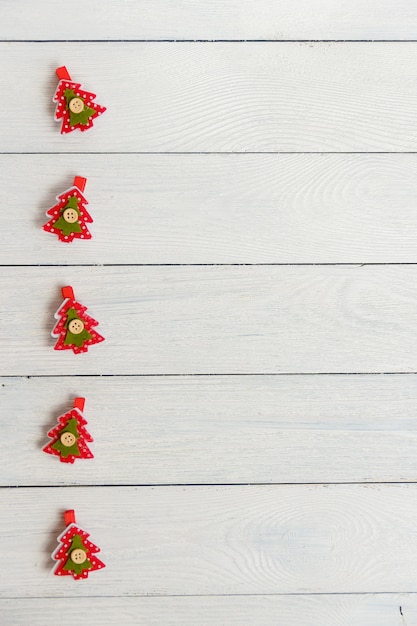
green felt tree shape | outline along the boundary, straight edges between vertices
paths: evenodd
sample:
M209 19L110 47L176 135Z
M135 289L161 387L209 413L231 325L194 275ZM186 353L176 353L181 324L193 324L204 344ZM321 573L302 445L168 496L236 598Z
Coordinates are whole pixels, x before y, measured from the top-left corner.
M93 565L89 560L87 556L88 551L85 546L82 537L76 533L72 539L69 551L69 557L62 569L68 572L73 572L80 577L84 571L92 569Z
M87 106L84 99L79 97L75 92L74 89L70 89L66 88L64 92L65 101L68 108L70 119L70 124L72 128L79 124L84 126L89 124L91 117L96 114L95 110ZM70 108L70 102L74 100L81 100L82 104L77 107Z
M78 424L76 418L71 418L67 423L66 427L60 432L60 439L54 443L51 447L59 452L63 457L67 457L71 455L78 457L80 456L80 451L78 446L77 441L80 437L78 430ZM62 438L66 442L64 443L62 442ZM67 437L63 436L68 433Z
M78 347L82 347L85 341L92 338L92 335L85 329L83 321L75 309L71 308L67 310L67 320L65 324L65 327L67 330L64 341L64 345L75 345ZM75 333L71 331L78 328L77 321L81 323L84 329L80 332ZM74 319L76 321L74 324Z
M79 199L75 196L71 196L68 200L64 207L60 216L53 224L53 226L56 230L60 230L64 235L68 236L72 233L78 233L82 232L82 230L78 220L80 215L80 211L78 207ZM68 209L72 209L77 214L78 218L73 218L71 222L67 221L62 214ZM66 212L70 215L74 215L72 212Z

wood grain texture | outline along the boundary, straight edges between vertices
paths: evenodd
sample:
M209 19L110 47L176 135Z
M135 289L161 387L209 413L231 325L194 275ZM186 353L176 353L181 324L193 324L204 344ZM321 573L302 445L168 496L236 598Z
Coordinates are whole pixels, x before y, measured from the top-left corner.
M271 152L417 151L415 104L417 96L417 66L409 61L417 54L417 43L182 43L11 43L0 43L0 89L13 104L13 114L0 117L1 151L6 152L185 152ZM108 110L88 133L73 132L68 136L61 136L58 125L53 119L54 108L51 99L56 87L55 67L66 63L70 72L85 88L98 94L98 103L106 105ZM109 155L108 168L110 178L112 159ZM30 93L30 101L22 95Z
M415 520L416 485L318 485L311 486L181 487L27 488L0 490L0 544L2 563L0 596L5 597L74 597L132 595L206 595L298 593L415 592L417 588L417 534ZM79 525L91 533L91 540L103 549L100 555L107 567L82 585L52 575L50 554L56 546L56 537L62 529L62 510L75 508Z
M4 416L0 446L0 476L2 486L42 485L165 484L346 482L371 481L417 481L417 423L416 418L417 388L414 376L311 376L119 377L111 379L97 377L4 378L0 382L0 402ZM96 458L92 461L78 461L71 467L40 451L47 440L46 433L56 422L58 416L72 407L73 398L79 394L87 398L85 415L95 442L91 447Z
M70 3L50 0L39 0L35 5L29 0L20 0L18 10L13 2L2 1L0 9L0 38L8 40L19 39L178 39L373 39L414 39L417 27L417 12L415 3L411 0L372 0L365 3L360 0L296 0L257 0L256 4L251 0L185 0L173 3L166 0L148 0L105 3L94 0L86 3L81 0L74 0Z
M412 372L417 370L417 338L414 328L417 312L417 266L347 266L305 266L101 267L57 267L3 268L0 278L0 288L3 295L3 314L0 320L1 355L0 375L165 374ZM55 322L53 315L62 302L60 287L68 284L74 287L76 298L89 309L89 314L101 323L97 329L107 339L104 343L90 348L88 354L75 355L70 351L55 351L50 332Z
M267 626L284 623L289 626L417 626L417 598L415 594L358 594L339 595L254 596L182 597L110 597L97 599L77 598L77 626L100 626L119 623L123 626L223 626ZM24 598L6 600L0 600L0 617L4 626L55 626L58 614L61 626L73 626L74 599L70 598Z
M0 167L7 184L0 189L0 203L8 209L0 212L0 264L22 264L191 263L384 263L416 262L417 245L417 154L307 155L113 155L110 164L108 154L19 155L0 155ZM46 222L45 211L55 203L55 196L71 186L74 173L88 177L86 193L94 220L92 241L64 245L40 228Z
M417 463L416 376L397 373L416 372L417 266L359 266L364 263L412 263L416 261L415 154L417 147L415 116L417 43L283 43L284 39L416 39L417 7L409 0L334 1L330 0L213 0L97 2L5 1L0 5L0 77L4 111L0 119L2 188L0 224L0 286L3 304L0 319L0 398L3 421L0 442L0 596L0 626L46 626L58 623L101 624L235 626L404 626L417 625L416 498ZM41 231L45 211L76 174L87 176L95 238L88 244L65 248ZM107 568L81 585L52 576L50 555L63 528L62 511L75 507L79 523L100 547ZM89 427L96 440L94 461L67 467L40 452L48 429L76 395L86 395ZM55 353L49 334L63 284L73 284L78 299L87 305L107 340L83 356ZM53 118L54 69L62 64L109 109L92 132L62 137ZM272 43L173 42L178 39L276 40ZM391 485L302 484L328 482L397 481ZM393 375L336 376L338 372L397 372ZM284 266L293 264L343 263L347 266ZM237 266L241 263L278 264L283 266ZM389 152L398 154L335 154L349 152Z

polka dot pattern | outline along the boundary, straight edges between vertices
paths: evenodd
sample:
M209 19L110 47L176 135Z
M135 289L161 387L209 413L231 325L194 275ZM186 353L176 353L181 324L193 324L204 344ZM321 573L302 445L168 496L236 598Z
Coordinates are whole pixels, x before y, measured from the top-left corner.
M74 300L70 298L66 298L61 306L56 313L55 317L58 321L51 333L53 338L58 339L53 349L58 350L73 350L74 354L84 353L88 351L89 346L102 342L105 338L95 331L94 327L99 323L86 313L87 308ZM74 344L68 344L64 343L67 333L66 322L67 324L67 313L69 309L74 309L79 317L84 323L85 328L91 336L89 339L85 340L80 347Z
M81 412L77 409L73 409L58 418L58 424L46 434L52 440L42 449L45 453L57 456L59 457L61 462L73 464L76 459L90 459L94 457L86 442L93 442L93 438L86 429L87 423ZM59 440L63 430L64 430L71 419L75 419L77 423L77 429L79 436L77 440L77 444L80 453L78 457L72 454L65 457L61 455L60 451L53 447L53 444Z
M61 134L66 134L78 129L84 132L93 126L93 120L106 111L106 107L100 105L94 102L96 95L93 93L85 91L81 89L81 84L66 80L61 80L58 85L57 89L53 98L53 102L57 103L55 114L55 121L62 121L61 128ZM94 111L88 120L87 124L78 123L72 126L70 122L70 114L65 95L66 89L71 89L77 97L81 98L86 106Z
M88 202L80 190L75 186L57 196L57 204L47 210L46 215L51 218L43 227L43 230L57 235L60 241L66 243L70 243L77 238L87 240L93 238L89 230L86 223L93 223L93 220L86 208ZM57 222L61 216L68 202L72 197L76 197L78 201L79 218L77 223L82 230L79 232L72 232L69 234L64 234L61 229L56 227Z
M101 550L88 539L89 533L81 529L75 524L70 524L58 538L59 545L52 555L52 559L58 561L54 569L54 574L58 576L65 576L72 575L75 580L86 579L91 572L96 570L103 569L106 565L94 555ZM70 552L72 541L76 535L81 538L83 547L87 554L87 558L91 565L90 569L85 569L79 574L72 570L63 569L70 557Z

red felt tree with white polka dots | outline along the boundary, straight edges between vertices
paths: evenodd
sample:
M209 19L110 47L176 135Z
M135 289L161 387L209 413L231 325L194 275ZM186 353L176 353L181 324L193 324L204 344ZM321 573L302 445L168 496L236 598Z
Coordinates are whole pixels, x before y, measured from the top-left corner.
M67 243L73 242L74 238L85 239L92 239L86 223L93 223L93 220L86 208L88 202L83 194L87 179L76 175L72 187L57 197L58 202L46 212L47 216L51 218L43 227L44 230L57 235L60 241Z
M74 510L69 510L64 513L65 522L67 526L64 531L58 538L60 544L56 550L52 553L52 559L58 561L54 568L53 573L58 576L65 576L72 575L75 580L86 579L90 572L104 568L105 564L94 555L101 550L94 544L88 540L89 533L81 529L76 525L75 514Z
M96 94L83 90L80 83L73 82L65 66L56 69L56 73L60 81L52 101L57 103L55 115L55 121L62 121L61 128L61 134L66 134L78 129L85 131L93 126L93 120L104 112L107 108L94 102Z
M48 432L48 437L52 440L42 449L45 453L58 456L61 462L68 463L73 463L77 459L92 459L93 455L86 442L93 442L93 439L86 428L87 422L83 415L83 411L85 403L85 399L79 397L74 399L74 408L58 418L58 425Z
M58 321L51 333L53 338L58 339L53 349L58 350L65 350L72 349L75 354L88 351L89 346L102 342L104 339L94 328L99 323L86 313L87 308L76 301L74 295L73 289L70 285L61 289L64 301L54 316Z

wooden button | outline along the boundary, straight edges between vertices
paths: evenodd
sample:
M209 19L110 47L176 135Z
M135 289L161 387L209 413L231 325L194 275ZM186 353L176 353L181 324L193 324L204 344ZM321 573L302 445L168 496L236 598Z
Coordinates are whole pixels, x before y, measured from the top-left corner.
M65 447L69 447L73 446L76 441L76 438L74 434L70 432L64 432L60 437L60 441Z
M68 208L63 211L62 215L64 219L67 223L74 223L78 221L78 215L76 210L71 208Z
M84 563L87 559L87 555L85 551L79 548L71 551L70 556L71 560L76 564L80 564Z
M84 103L82 99L77 97L70 99L69 106L68 104L69 108L73 113L77 114L83 111L84 107Z
M68 330L72 333L76 335L80 334L84 329L84 324L82 320L76 319L74 319L69 322L68 326Z

